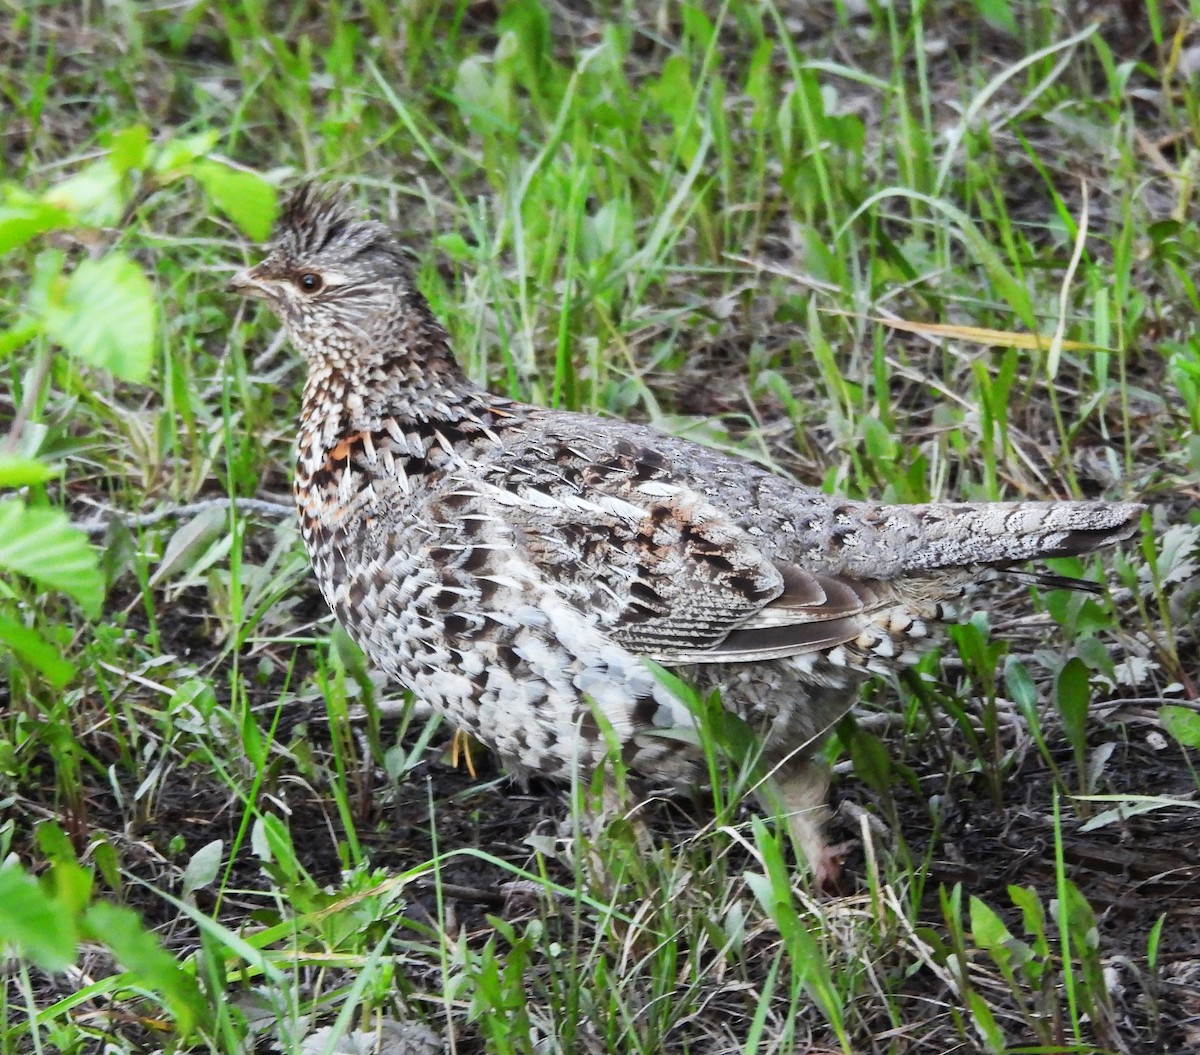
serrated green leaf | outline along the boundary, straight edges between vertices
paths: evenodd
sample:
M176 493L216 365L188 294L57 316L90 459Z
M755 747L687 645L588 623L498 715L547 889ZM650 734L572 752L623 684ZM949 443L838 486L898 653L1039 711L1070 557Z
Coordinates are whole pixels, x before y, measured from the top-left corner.
M278 861L295 863L295 851L289 831L274 815L267 815L263 817L260 833L262 846L266 852L258 855L263 858Z
M65 514L57 510L28 508L18 500L0 501L0 571L19 574L42 586L62 592L73 598L90 617L99 616L104 594L104 580L99 568L99 554L80 531L73 527Z
M153 289L137 263L120 253L111 253L101 258L82 262L71 275L63 289L52 296L46 306L45 323L48 334L66 350L89 364L104 368L125 380L144 381L149 374L154 347L156 316Z
M1117 681L1117 674L1112 652L1104 641L1096 637L1084 637L1076 642L1075 649L1076 655L1092 670L1104 675L1113 681Z
M196 163L194 174L218 209L230 218L247 236L256 241L264 241L269 237L278 213L278 201L276 189L258 174L233 168L219 162L204 160Z
M1156 541L1157 556L1156 565L1158 578L1162 584L1186 582L1197 573L1197 551L1200 546L1200 524L1174 524L1159 534Z
M61 474L62 469L50 465L36 458L4 452L0 452L0 488L17 488L42 483Z
M15 866L0 867L0 947L10 948L46 970L60 971L74 963L76 954L76 934L73 919L61 910L53 898L32 879Z
M1065 918L1075 950L1094 950L1098 947L1099 939L1094 910L1077 885L1067 879L1063 887L1065 910L1064 918L1063 905L1059 905L1057 918L1061 928Z

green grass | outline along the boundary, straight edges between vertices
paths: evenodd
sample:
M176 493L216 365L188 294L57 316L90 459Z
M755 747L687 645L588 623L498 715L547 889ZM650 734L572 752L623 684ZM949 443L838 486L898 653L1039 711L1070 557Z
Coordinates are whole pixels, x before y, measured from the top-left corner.
M1099 24L1070 22L1043 0L904 5L628 4L301 2L76 6L4 0L0 14L0 321L1 657L7 676L0 721L0 941L7 948L0 1053L165 1050L336 1052L341 1034L414 1052L1183 1052L1200 1009L1200 952L1186 922L1197 908L1197 568L1200 403L1195 178L1200 92L1180 63L1190 40L1173 7L1119 5ZM302 367L275 338L275 322L221 293L268 227L277 191L304 172L341 181L402 232L421 258L420 282L473 378L526 399L639 420L735 451L815 487L890 500L1145 496L1154 506L1143 540L1117 555L1054 570L1106 577L1109 595L1002 591L899 685L874 685L829 749L842 786L841 835L858 839L843 897L814 898L772 826L723 792L705 805L646 803L653 852L621 821L598 830L583 807L591 789L520 791L482 761L478 780L446 767L447 729L369 672L319 600L292 519L246 499L286 504ZM730 788L745 780L731 749L710 759Z

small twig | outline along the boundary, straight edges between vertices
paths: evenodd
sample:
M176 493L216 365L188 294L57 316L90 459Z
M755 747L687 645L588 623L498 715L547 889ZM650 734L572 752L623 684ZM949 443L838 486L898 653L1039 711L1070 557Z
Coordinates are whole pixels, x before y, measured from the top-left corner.
M75 526L90 536L102 535L112 522L119 521L129 528L134 529L148 527L168 519L188 519L212 509L227 509L233 506L241 513L253 513L271 517L281 518L293 515L295 511L292 505L273 501L244 498L235 499L216 498L178 506L173 506L142 514L130 514L111 509L105 514L83 522L77 522Z

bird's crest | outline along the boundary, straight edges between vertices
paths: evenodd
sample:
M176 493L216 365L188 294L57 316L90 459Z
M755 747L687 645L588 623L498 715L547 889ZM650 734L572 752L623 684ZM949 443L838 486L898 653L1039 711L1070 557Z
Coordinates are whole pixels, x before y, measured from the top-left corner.
M293 258L310 258L317 255L332 242L338 239L353 224L358 222L346 188L338 185L323 185L313 181L304 181L290 196L284 206L274 239L274 246Z

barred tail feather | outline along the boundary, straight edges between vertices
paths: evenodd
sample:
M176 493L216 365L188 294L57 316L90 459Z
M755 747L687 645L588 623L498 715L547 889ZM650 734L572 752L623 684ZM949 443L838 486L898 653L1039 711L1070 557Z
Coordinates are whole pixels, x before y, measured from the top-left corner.
M922 527L923 543L912 552L905 570L927 570L947 567L981 565L1003 566L1034 559L1079 555L1128 539L1136 532L1145 505L1132 503L1080 502L1002 502L978 505L948 503L909 507Z

